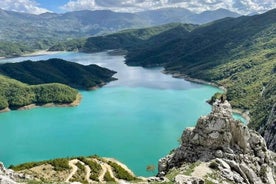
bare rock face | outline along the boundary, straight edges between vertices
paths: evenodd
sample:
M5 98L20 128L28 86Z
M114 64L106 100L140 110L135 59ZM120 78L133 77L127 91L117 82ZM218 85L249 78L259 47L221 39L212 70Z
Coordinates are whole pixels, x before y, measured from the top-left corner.
M0 183L3 184L14 184L18 183L14 181L15 177L14 179L14 172L11 170L6 169L3 164L3 163L0 162Z
M32 178L29 176L21 173L17 173L10 169L7 169L5 168L3 163L1 161L0 164L0 184L16 184L21 183L25 181L30 181Z
M269 146L267 147L271 150L274 150L275 152L276 148L276 105L275 103L272 109L269 117L267 123L264 133L264 137L266 141Z
M185 162L192 163L198 161L208 162L213 161L216 168L220 170L221 176L235 183L259 184L266 183L275 184L275 154L267 149L264 139L256 132L250 129L240 121L233 119L231 105L226 101L222 102L216 101L213 105L212 111L209 115L201 117L194 128L187 128L183 133L181 138L182 142L181 146L178 148L171 154L159 160L159 175L161 176L167 173L172 167L180 167Z

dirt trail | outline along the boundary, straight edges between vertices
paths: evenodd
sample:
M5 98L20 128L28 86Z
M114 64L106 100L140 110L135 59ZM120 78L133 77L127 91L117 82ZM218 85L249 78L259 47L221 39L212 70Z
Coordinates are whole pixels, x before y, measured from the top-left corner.
M70 180L76 172L77 172L78 168L75 164L80 161L76 159L74 159L69 161L69 166L72 167L72 171L71 172L65 181L65 182L69 182Z
M94 161L98 163L102 168L102 172L100 173L99 178L98 178L101 183L104 182L104 174L105 176L106 172L109 172L111 177L114 178L116 183L118 183L119 179L115 177L117 176L114 175L114 173L111 167L111 166L104 162L94 159Z
M91 171L90 167L87 165L85 165L85 164L81 162L79 163L84 164L85 167L86 175L85 179L86 177L86 181L88 181L88 183L92 183L94 182L90 179Z
M102 169L98 177L100 183L104 183L105 182L104 177L107 172L109 172L110 176L113 178L117 184L120 180L117 178L116 177L111 166L105 162L111 161L119 165L127 171L134 176L133 172L123 164L119 162L114 159L110 158L104 158L105 161L94 159L92 160L94 161L100 165ZM69 166L73 168L72 169L69 175L65 181L65 182L69 182L71 178L75 175L78 169L78 168L76 165L78 162L84 166L85 168L86 175L85 176L85 180L89 183L95 183L94 181L90 179L91 172L91 168L89 166L77 159L74 159L69 161Z

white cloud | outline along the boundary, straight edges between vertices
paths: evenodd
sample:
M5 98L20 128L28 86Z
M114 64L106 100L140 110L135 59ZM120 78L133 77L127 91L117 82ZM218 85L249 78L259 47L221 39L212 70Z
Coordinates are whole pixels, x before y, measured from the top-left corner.
M240 13L244 14L248 14L254 12L262 12L276 7L276 0L71 0L66 4L62 8L67 11L84 10L98 10L107 9L115 11L124 12L133 12L145 10L149 10L161 8L175 7L179 7L186 8L192 11L196 12L200 12L208 10L214 10L219 8L223 8Z
M6 10L21 12L29 13L34 14L39 14L47 12L51 12L49 10L42 8L39 7L38 3L32 0L1 0L0 3L0 8Z

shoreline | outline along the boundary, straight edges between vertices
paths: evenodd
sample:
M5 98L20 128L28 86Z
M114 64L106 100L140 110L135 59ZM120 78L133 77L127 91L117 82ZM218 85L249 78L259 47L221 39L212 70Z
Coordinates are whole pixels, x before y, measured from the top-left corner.
M55 51L41 50L37 50L37 51L26 53L23 54L19 56L5 57L0 57L0 61L2 59L7 59L21 57L28 57L37 56L48 55L61 53L66 51Z
M184 74L179 73L181 72L176 72L163 70L162 73L167 75L171 75L173 78L184 79L184 80L200 84L203 84L211 86L216 87L224 91L225 92L227 92L227 89L223 86L221 86L215 83L206 81L201 79L192 78Z
M42 50L38 50L33 52L23 54L21 57L37 56L44 55L48 55L60 53L65 51L54 51Z
M71 103L60 104L54 103L48 103L40 105L36 104L32 104L17 108L18 109L11 109L7 107L7 108L0 110L0 113L10 112L11 111L16 110L14 111L23 110L30 110L36 108L42 107L46 108L51 107L75 107L79 105L81 103L82 97L80 93L78 93L75 100Z
M250 121L249 111L247 110L235 108L233 108L232 111L232 113L234 113L238 114L243 117L246 121L246 124L247 126Z
M181 72L168 71L164 69L162 72L163 74L170 75L174 78L183 79L192 82L200 84L209 85L215 87L216 87L222 90L226 93L228 89L215 83L209 82L204 80L193 78L190 77L184 74L179 73ZM246 120L246 124L248 124L250 121L249 111L244 109L234 108L232 108L232 112L237 114L244 118Z

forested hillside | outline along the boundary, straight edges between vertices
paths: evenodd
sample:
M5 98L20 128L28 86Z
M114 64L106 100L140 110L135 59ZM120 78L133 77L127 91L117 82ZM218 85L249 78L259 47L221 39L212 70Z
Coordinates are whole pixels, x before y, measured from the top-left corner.
M7 108L15 109L21 107L32 104L38 104L55 103L59 104L72 103L77 97L78 91L62 84L56 84L58 83L53 84L35 85L31 86L20 82L16 80L0 75L0 110Z
M50 60L32 62L34 61L27 61L16 63L8 63L0 65L0 74L5 75L30 85L50 83L60 83L68 85L75 88L82 89L92 89L90 88L101 86L111 81L116 79L112 77L116 72L100 67L96 65L90 65L86 66L71 62L66 61L61 59L48 59Z

